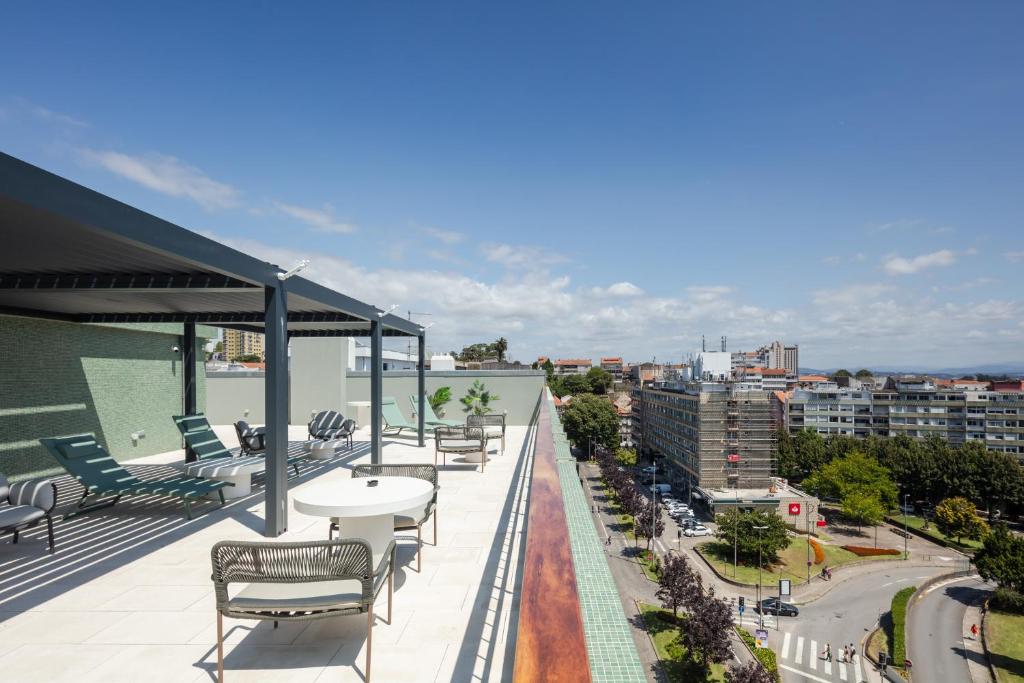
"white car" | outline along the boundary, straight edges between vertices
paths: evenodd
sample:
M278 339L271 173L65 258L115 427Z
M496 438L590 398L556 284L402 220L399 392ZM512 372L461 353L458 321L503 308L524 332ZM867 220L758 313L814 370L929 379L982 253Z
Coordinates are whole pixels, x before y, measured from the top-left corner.
M684 535L688 537L708 536L711 535L711 531L706 527L702 525L698 525L684 530Z

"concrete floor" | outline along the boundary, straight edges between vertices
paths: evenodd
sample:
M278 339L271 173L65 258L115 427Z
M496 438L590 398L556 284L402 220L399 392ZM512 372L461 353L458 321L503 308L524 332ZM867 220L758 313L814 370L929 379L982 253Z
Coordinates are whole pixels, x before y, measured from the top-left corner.
M56 526L58 554L45 553L45 532L30 531L16 547L5 537L0 543L0 667L4 680L24 682L91 681L210 681L215 679L215 615L209 552L217 540L262 540L263 485L255 485L253 495L187 522L179 504L166 499L131 502L61 521ZM434 547L429 523L424 530L423 573L415 572L414 543L400 543L393 625L385 624L386 593L379 599L373 646L373 681L480 681L510 679L514 647L532 435L527 427L510 427L507 451L501 455L493 448L485 471L451 456L440 474L439 541ZM226 681L363 681L366 617L348 616L309 622L282 623L276 631L269 622L226 620ZM347 477L352 464L369 461L366 432L358 433L354 451L339 450L334 460L308 463L290 483L292 492L326 477ZM419 450L412 439L385 439L384 462L433 462L433 444ZM278 540L289 541L326 538L327 522L289 510L289 531ZM133 461L129 467L143 477L157 475L182 457L178 452ZM78 499L77 483L61 479L62 503ZM216 428L226 444L236 444L231 427ZM293 448L303 448L304 428L293 428Z

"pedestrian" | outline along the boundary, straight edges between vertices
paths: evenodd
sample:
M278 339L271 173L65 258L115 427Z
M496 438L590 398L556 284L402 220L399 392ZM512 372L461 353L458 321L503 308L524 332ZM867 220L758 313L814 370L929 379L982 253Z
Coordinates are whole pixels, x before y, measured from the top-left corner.
M972 638L972 639L977 640L978 632L979 631L978 627L976 623L972 623L970 630Z
M826 643L825 649L823 653L823 658L827 661L832 662L832 656L831 651L830 644Z
M852 642L849 646L849 662L852 663L855 655L856 655L856 650L853 643Z
M610 546L611 544L611 536L607 534L605 546Z
M841 652L840 658L840 662L844 663L848 662L848 658L849 654L848 651L847 646L844 645Z

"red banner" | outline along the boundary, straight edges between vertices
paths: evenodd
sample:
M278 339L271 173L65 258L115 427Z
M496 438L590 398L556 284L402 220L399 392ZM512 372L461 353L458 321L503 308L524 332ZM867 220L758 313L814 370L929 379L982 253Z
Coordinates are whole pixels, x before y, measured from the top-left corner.
M799 515L801 512L801 503L789 503L789 515Z

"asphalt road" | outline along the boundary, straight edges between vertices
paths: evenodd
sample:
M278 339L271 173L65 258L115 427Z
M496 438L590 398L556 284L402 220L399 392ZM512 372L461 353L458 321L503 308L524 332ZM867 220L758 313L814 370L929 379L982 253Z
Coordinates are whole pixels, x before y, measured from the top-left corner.
M967 607L993 588L975 575L940 582L927 590L911 608L908 621L908 655L914 663L913 678L919 681L970 681L964 639L963 621Z
M784 683L819 683L823 681L846 681L850 683L879 680L878 675L860 653L860 641L874 626L880 615L889 610L892 597L897 591L908 586L920 585L932 576L949 570L942 567L901 567L894 561L894 566L869 574L847 579L834 579L841 582L828 593L812 603L801 606L799 617L780 617L778 629L769 631L769 644L776 653ZM839 654L843 646L853 643L858 653L853 663L839 663ZM833 662L828 662L819 657L827 642L832 646ZM939 678L914 678L926 681L962 680Z

